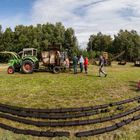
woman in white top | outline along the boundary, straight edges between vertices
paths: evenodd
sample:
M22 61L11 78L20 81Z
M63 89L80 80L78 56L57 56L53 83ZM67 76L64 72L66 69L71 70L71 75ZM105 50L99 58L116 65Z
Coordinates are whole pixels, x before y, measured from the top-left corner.
M83 68L84 60L83 56L81 55L79 60L80 68L80 72L82 73L83 72Z

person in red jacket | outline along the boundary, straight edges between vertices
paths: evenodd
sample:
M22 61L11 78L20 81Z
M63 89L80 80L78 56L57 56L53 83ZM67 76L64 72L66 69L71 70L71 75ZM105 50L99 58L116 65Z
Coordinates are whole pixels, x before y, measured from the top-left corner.
M84 62L84 66L85 72L87 75L88 70L88 66L89 62L87 57L85 57Z
M137 85L138 90L140 90L140 80Z

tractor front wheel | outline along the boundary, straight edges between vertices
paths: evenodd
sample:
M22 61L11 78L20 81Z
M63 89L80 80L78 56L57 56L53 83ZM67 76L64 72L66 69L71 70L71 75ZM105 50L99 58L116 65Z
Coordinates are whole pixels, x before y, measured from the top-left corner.
M7 70L7 73L10 74L14 74L15 71L13 66L9 66Z
M34 66L32 62L28 60L25 60L22 64L21 68L22 72L26 74L30 74L33 73L33 68Z

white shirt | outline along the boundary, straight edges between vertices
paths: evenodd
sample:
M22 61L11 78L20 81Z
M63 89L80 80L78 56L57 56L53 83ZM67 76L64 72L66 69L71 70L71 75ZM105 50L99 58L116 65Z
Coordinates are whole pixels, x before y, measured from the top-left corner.
M79 63L84 63L84 58L81 56L79 60Z

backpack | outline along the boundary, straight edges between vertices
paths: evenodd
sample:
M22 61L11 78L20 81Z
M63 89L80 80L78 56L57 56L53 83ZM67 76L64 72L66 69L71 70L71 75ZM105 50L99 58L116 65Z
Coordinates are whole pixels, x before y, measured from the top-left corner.
M104 61L104 65L106 65L107 64L107 60L104 58L103 57Z

